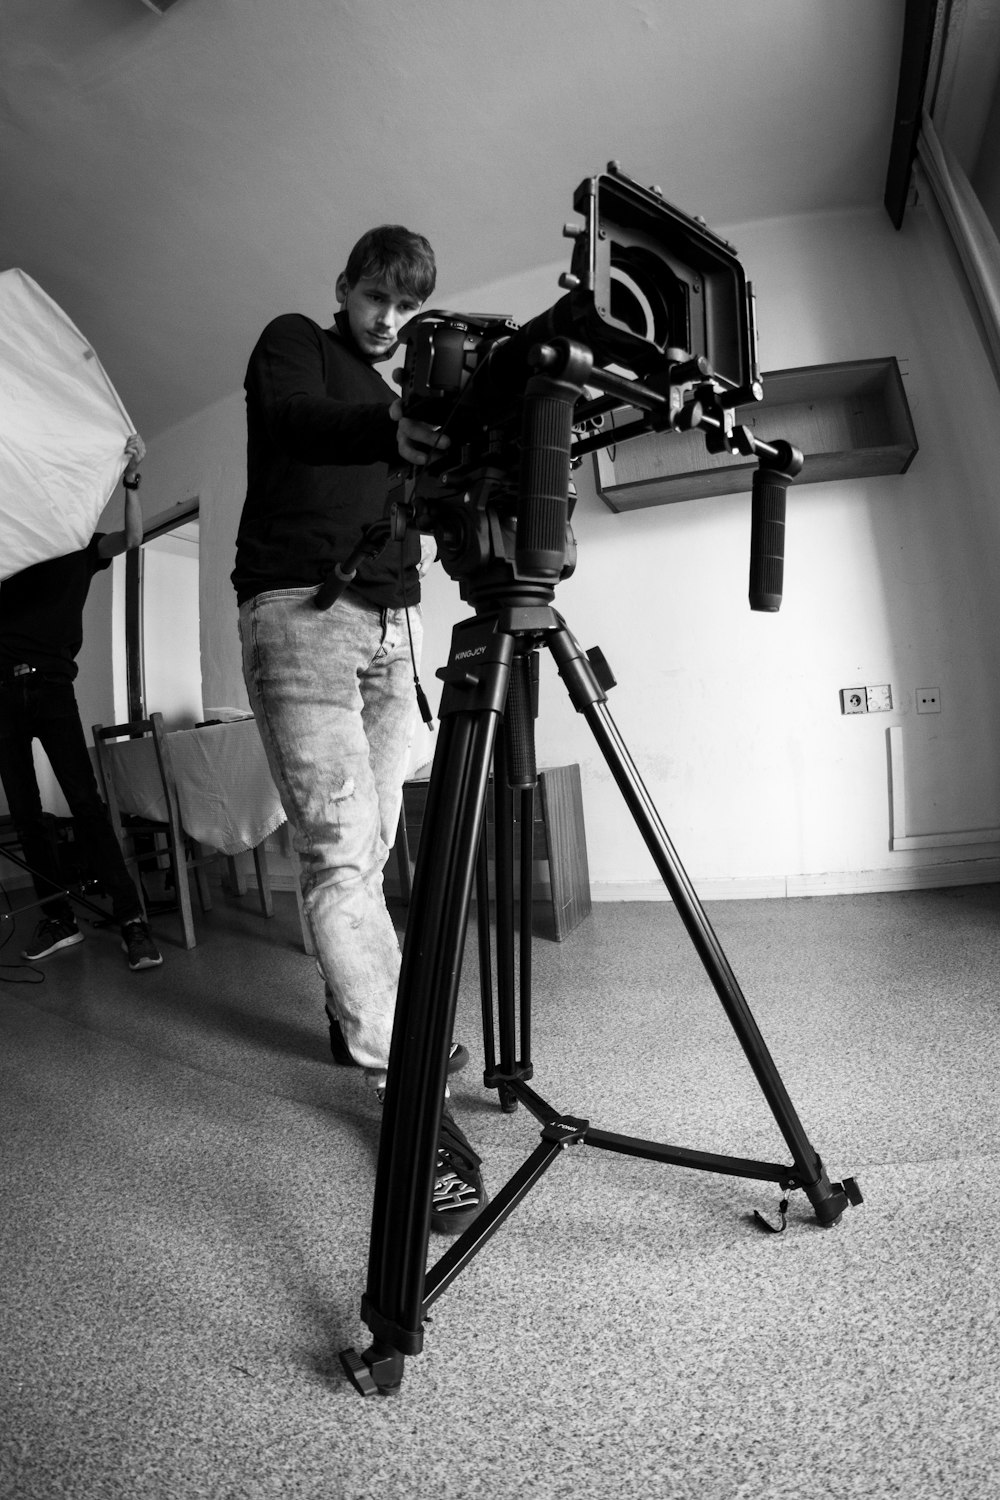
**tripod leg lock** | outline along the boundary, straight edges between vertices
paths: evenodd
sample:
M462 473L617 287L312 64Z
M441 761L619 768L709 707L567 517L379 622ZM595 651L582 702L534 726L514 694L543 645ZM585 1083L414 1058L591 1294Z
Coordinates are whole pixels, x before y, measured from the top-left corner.
M851 1177L843 1179L842 1183L833 1185L837 1188L843 1191L849 1203L853 1206L860 1206L864 1200L859 1186L855 1178Z

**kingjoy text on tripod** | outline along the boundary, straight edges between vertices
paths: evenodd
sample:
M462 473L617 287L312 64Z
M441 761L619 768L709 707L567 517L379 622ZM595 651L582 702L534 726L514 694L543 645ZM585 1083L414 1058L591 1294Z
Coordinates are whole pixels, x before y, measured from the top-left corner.
M565 298L522 328L505 318L430 311L405 328L404 411L447 430L451 446L427 465L316 598L320 608L334 600L360 558L410 526L435 535L441 562L476 613L455 627L439 713L440 724L406 929L377 1170L363 1318L374 1338L368 1350L342 1352L344 1370L362 1394L395 1391L403 1378L405 1357L421 1352L426 1311L568 1144L583 1144L700 1170L777 1182L785 1192L804 1189L820 1225L832 1226L860 1195L852 1179L833 1184L808 1139L720 945L606 707L611 678L598 652L584 653L552 605L556 585L575 567L570 470L585 452L650 431L702 430L709 450L756 456L750 526L750 603L773 612L781 600L785 494L803 459L788 443L764 443L734 421L735 408L763 396L756 361L752 294L731 246L622 174L613 162L608 171L580 184L573 205L586 221L565 231L575 241ZM549 649L575 707L589 725L730 1021L790 1152L791 1163L771 1163L713 1154L612 1134L552 1108L530 1085L530 842L538 652ZM497 1087L506 1110L523 1103L542 1124L540 1144L428 1273L426 1266L438 1133L473 883L477 888L487 1086ZM495 1038L486 851L482 835L491 769L495 796L497 1047ZM515 1007L512 834L515 796L521 801L521 956L519 1006ZM632 413L614 432L602 427L610 412Z

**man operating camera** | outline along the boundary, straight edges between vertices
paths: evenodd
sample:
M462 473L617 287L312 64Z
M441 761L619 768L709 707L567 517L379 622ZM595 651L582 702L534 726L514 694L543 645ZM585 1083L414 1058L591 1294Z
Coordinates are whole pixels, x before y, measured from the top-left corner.
M409 533L364 562L330 609L316 608L316 594L333 570L351 556L365 527L384 515L390 471L426 462L430 445L447 442L424 422L404 418L398 397L373 366L393 353L401 326L418 311L435 286L435 257L427 240L398 225L382 225L360 238L335 286L340 309L326 330L302 314L281 315L266 327L250 357L246 378L248 483L233 572L248 693L301 861L304 903L325 985L334 1058L361 1066L380 1097L384 1092L400 964L399 944L383 895L382 872L395 836L416 708L414 681L420 650L420 539ZM446 1108L439 1137L432 1225L446 1234L462 1231L486 1201L478 1158ZM453 1045L449 1067L453 1071L467 1060L465 1049Z

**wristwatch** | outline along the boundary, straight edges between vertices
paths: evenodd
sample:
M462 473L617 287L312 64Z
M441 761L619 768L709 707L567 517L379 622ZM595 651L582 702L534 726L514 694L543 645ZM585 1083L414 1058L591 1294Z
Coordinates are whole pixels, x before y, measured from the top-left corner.
M141 479L141 474L137 472L131 479L126 475L123 479L123 484L126 489L132 490L136 490L140 487Z

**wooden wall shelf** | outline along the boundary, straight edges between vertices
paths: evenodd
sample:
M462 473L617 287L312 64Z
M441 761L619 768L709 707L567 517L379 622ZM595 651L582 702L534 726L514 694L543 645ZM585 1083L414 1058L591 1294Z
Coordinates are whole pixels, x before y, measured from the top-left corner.
M763 375L765 401L737 409L737 419L763 440L787 439L803 452L806 461L796 484L905 472L918 447L897 360L892 357L777 371ZM598 494L614 512L750 490L756 462L739 456L709 454L701 432L647 434L594 453ZM632 418L627 411L615 414L620 426Z

